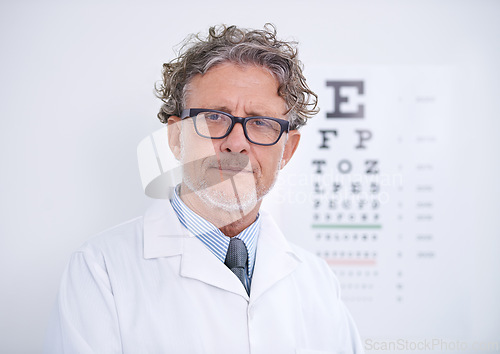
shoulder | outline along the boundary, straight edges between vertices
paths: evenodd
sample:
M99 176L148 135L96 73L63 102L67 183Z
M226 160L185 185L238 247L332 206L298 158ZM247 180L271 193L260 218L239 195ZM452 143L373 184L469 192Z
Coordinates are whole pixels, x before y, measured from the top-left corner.
M311 286L315 286L322 292L333 295L337 298L340 298L340 286L337 278L331 268L324 259L321 258L309 251L287 240L272 217L269 213L263 212L262 215L262 226L266 233L272 233L274 239L279 242L292 253L299 262L295 275L301 278L302 281L307 281L311 283Z
M307 274L307 276L314 278L316 283L318 283L327 288L330 292L334 293L337 298L340 298L340 284L337 278L331 268L324 259L321 258L309 251L299 246L289 242L291 248L301 261L300 264L299 270Z
M134 267L140 259L142 253L142 217L138 217L103 231L93 236L75 251L71 255L62 279L60 290L61 294L68 294L85 293L94 286L107 291L111 291L112 276L120 273L119 269L123 269L124 265L127 267Z
M90 238L73 253L78 254L83 254L87 258L93 258L97 260L118 255L124 256L134 254L142 250L143 226L143 217L141 216L122 223L100 232L94 235Z
M298 259L307 267L311 268L322 273L331 273L330 268L324 260L311 252L287 240L285 236L275 221L271 214L265 211L261 211L262 223L261 231L272 234L274 239L277 240L287 247L291 252L295 254Z
M303 263L310 267L311 267L318 271L325 272L330 270L325 260L319 257L313 253L307 250L300 246L288 241L290 247Z

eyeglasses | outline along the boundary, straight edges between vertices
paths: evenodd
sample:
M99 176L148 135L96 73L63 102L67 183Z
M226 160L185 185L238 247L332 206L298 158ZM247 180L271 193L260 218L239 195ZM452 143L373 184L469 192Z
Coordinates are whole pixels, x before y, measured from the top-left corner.
M184 109L181 113L181 119L192 117L197 134L203 137L213 139L221 139L227 137L231 132L236 123L242 124L244 133L247 140L254 144L267 146L276 144L279 140L284 132L289 132L289 122L286 120L268 117L249 117L245 118L237 117L225 112L209 109L199 109Z

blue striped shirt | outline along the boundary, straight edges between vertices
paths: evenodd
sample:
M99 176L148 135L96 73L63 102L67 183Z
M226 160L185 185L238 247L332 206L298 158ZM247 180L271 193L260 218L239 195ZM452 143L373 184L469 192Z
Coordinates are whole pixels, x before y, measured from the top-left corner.
M178 185L174 190L174 194L171 203L174 210L179 220L183 226L205 244L209 249L220 261L224 263L229 244L231 238L225 235L214 225L195 213L184 204L178 194ZM248 262L247 266L248 272L248 282L250 283L254 268L257 242L260 229L260 218L259 214L254 222L235 237L242 240L247 248L248 256Z

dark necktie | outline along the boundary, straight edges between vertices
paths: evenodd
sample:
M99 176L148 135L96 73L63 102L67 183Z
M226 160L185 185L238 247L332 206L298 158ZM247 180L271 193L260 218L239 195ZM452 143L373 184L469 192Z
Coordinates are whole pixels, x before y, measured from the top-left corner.
M239 278L248 294L249 294L249 285L247 279L247 263L248 255L246 247L243 241L234 237L232 237L229 244L228 250L226 255L225 262L226 266Z

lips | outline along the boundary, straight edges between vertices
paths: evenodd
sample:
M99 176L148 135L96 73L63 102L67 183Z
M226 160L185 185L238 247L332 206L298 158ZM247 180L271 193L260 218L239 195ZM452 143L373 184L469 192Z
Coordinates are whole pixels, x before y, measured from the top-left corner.
M216 167L210 167L209 169L213 170L217 170L217 171L230 173L234 174L242 172L243 173L253 173L253 171L245 168L243 169L240 167L233 167L229 166L227 167L220 167L222 168Z
M215 169L221 172L224 172L234 174L241 172L248 173L254 172L250 163L249 165L249 160L248 156L244 155L222 154L222 153L217 156L211 156L206 159L204 163L207 169Z

